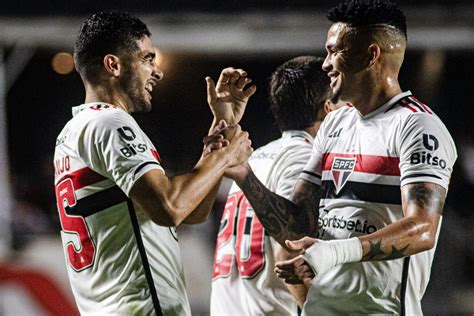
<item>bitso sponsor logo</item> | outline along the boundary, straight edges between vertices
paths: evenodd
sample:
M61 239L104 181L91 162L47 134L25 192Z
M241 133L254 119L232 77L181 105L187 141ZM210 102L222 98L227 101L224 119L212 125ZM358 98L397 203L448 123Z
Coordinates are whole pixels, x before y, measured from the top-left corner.
M127 126L123 126L123 127L117 129L117 130L122 138L128 141L132 141L136 138L136 134L134 132L131 128Z
M333 179L334 184L336 189L336 194L338 194L346 183L350 175L353 171L356 163L356 157L349 158L345 158L335 157L332 166L331 171Z
M431 153L426 151L423 151L414 153L410 156L410 164L419 164L421 163L426 164L433 166L438 166L445 170L446 166L446 161ZM434 136L429 134L423 134L423 146L429 151L436 151L439 147L439 143L438 139Z
M125 147L120 149L121 153L126 157L128 158L133 156L137 154L138 153L142 153L146 151L147 149L147 145L142 143L138 144L129 144Z
M123 156L129 158L138 154L138 153L142 153L146 151L149 147L144 143L140 143L136 144L132 143L128 143L125 147L121 148L120 149L120 153L121 152ZM125 140L130 142L136 139L136 135L134 131L129 127L128 126L124 126L117 129L121 137Z
M431 151L437 150L439 146L439 142L435 136L428 134L423 134L423 144L425 147L426 148Z

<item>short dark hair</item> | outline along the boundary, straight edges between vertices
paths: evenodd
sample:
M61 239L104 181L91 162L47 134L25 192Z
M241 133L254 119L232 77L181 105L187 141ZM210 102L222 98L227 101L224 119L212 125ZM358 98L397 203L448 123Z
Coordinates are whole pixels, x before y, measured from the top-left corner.
M406 18L403 12L399 9L397 4L389 0L346 0L339 4L328 12L327 16L330 21L334 23L340 22L348 24L351 27L358 27L369 26L379 24L384 24L392 26L401 32L407 39Z
M299 130L312 126L316 120L318 113L324 101L330 97L329 76L322 70L323 58L311 56L300 56L286 62L277 68L272 74L269 87L270 108L278 126L281 131L292 130Z
M131 16L127 13L114 11L101 11L91 15L84 23L81 27L75 43L74 52L75 66L82 78L91 81L97 80L103 57L108 54L131 53L138 48L136 41L145 36L152 36L147 27L140 19Z

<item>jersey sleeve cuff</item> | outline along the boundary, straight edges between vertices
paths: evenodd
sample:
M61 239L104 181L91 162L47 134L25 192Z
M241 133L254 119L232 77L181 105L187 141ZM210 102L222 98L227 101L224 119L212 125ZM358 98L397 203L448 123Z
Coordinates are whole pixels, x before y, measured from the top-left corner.
M298 178L298 179L302 179L317 185L320 186L321 184L321 175L319 175L313 172L305 170L304 169Z
M449 182L449 181L440 176L424 173L414 173L416 174L411 174L402 176L401 179L401 187L407 184L414 183L424 182L433 183L437 184L448 190Z
M147 172L153 169L157 169L161 171L163 174L165 173L163 168L162 168L161 164L155 161L146 161L148 162L144 162L136 167L136 168L133 175L133 180L128 183L127 182L127 186L124 191L127 196L129 196L130 191L133 186L138 179Z

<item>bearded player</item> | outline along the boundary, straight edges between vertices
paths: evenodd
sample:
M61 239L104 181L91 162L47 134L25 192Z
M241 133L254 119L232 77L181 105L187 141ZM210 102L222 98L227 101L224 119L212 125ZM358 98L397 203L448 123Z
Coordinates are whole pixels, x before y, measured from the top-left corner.
M294 294L301 307L305 299L307 288L303 285L286 286L273 272L275 261L287 258L288 254L275 240L268 235L257 218L252 207L238 186L234 183L230 190L226 206L223 212L218 236L213 269L211 300L211 315L286 315L297 314L297 303L290 293ZM330 95L329 79L322 69L323 58L309 56L301 56L288 61L276 69L271 78L269 91L271 108L275 120L282 134L280 138L256 150L249 161L257 176L268 189L284 197L289 197L298 178L310 157L314 138L321 123L327 113L337 107L328 99Z
M191 315L186 293L181 260L175 227L181 223L199 223L206 219L213 203L219 182L226 168L246 161L252 151L247 133L242 131L239 126L232 126L221 132L227 137L227 146L204 154L191 171L183 175L168 178L163 170L157 150L130 114L140 112L148 112L151 108L152 91L163 75L157 65L155 50L150 40L150 32L142 21L127 14L115 12L100 12L90 16L81 27L74 49L75 64L86 89L85 103L73 108L73 117L65 126L56 140L55 161L55 188L68 274L77 305L82 315ZM221 90L226 95L213 100L220 106L243 106L255 91L254 85L244 89L249 80L244 71L227 68L220 74L225 83Z
M322 124L315 140L311 158L300 177L290 200L281 197L265 188L247 164L228 170L226 174L235 180L249 201L266 231L288 250L300 252L300 256L276 264L276 273L288 283L312 282L302 311L305 315L377 314L422 314L421 299L427 287L450 177L457 155L454 143L445 126L432 110L407 91L402 91L398 79L407 43L406 23L404 14L395 4L387 0L347 0L328 12L328 18L332 23L327 35L326 45L327 55L323 67L330 77L333 96L352 105L329 114Z

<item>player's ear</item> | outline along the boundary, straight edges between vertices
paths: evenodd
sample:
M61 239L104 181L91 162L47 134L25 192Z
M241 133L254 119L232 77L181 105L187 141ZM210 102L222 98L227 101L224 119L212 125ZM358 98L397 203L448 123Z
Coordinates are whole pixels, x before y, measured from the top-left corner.
M380 58L381 50L380 46L377 44L371 44L368 48L367 50L368 54L368 65L367 63L368 68L372 67L377 61Z
M335 108L333 103L328 99L324 102L324 108L323 106L325 114L327 114L333 110L335 109L333 108Z
M107 73L114 77L118 77L120 75L121 71L121 66L119 57L116 56L111 54L106 54L108 55L104 56L103 63L105 69Z

